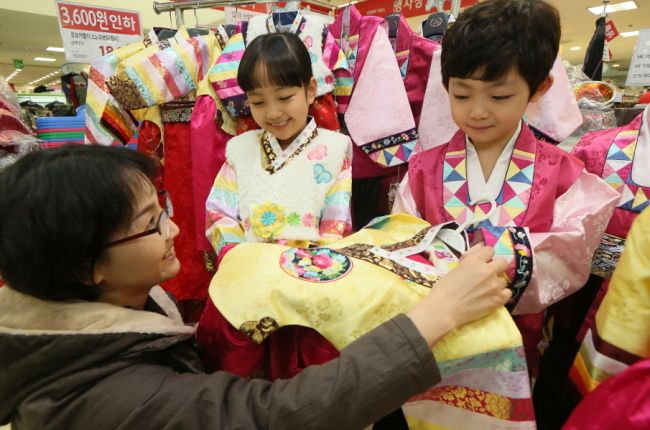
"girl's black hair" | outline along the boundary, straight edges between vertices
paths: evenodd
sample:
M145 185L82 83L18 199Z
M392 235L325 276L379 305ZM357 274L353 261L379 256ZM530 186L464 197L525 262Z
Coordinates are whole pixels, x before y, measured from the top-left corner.
M83 145L66 145L61 147L28 154L0 173L0 274L10 288L41 299L59 301L73 299L96 300L101 294L100 288L92 283L95 264L106 251L105 245L114 234L130 226L141 188L151 181L152 187L157 171L154 162L144 154L126 148Z
M246 93L266 85L282 87L308 87L312 77L311 59L308 50L297 35L290 33L274 33L260 36L256 38L247 46L238 70L238 84Z

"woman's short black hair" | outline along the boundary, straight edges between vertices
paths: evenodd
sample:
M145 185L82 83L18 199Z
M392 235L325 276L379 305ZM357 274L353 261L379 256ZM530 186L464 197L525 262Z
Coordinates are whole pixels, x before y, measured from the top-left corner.
M246 93L266 85L282 87L308 87L313 76L310 55L307 49L299 37L291 33L274 33L260 36L256 38L247 46L238 70L238 84Z
M466 9L443 37L441 59L443 83L447 89L451 77L465 79L470 78L491 82L506 76L514 67L527 82L532 97L549 73L557 57L561 35L560 16L556 8L541 0L486 0Z
M73 299L96 300L101 294L99 287L91 284L95 264L106 250L105 245L114 234L129 227L143 185L154 180L157 172L154 162L144 154L126 148L83 145L67 145L28 154L0 173L0 275L12 289L43 299L59 301Z

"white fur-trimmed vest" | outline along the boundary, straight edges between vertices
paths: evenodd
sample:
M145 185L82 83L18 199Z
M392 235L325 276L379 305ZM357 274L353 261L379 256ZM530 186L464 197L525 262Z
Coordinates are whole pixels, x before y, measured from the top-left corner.
M226 152L227 161L237 174L240 216L244 225L246 242L261 242L284 239L317 241L319 237L319 222L327 194L336 181L342 169L346 156L351 150L351 141L347 136L318 127L318 134L301 153L279 170L272 174L263 168L261 142L262 130L255 130L244 133L230 140L227 145Z
M312 62L312 72L318 83L316 96L321 96L333 92L335 88L335 81L333 73L324 62L322 57L323 33L325 27L325 23L321 18L314 16L303 17L299 14L296 19L300 19L305 18L305 22L298 35L308 49ZM262 15L252 18L249 22L246 34L246 45L250 44L256 37L269 33L267 25L268 15Z

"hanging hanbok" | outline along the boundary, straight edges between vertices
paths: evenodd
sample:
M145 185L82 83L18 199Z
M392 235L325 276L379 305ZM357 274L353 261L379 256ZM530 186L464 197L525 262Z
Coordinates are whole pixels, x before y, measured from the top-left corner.
M391 168L408 162L411 156L421 151L415 121L412 114L400 69L388 37L388 23L379 17L361 16L354 6L350 5L343 10L329 29L347 58L348 70L351 76L347 80L339 79L337 91L338 112L343 115L345 126L354 143L355 155L353 166L353 178L367 178L381 176L397 171Z
M215 65L211 68L208 78L229 115L238 120L237 132L241 133L259 128L250 115L250 108L247 96L239 86L237 79L237 71L247 45L258 36L278 32L290 32L297 35L304 43L311 57L313 75L317 82L317 96L310 109L310 115L315 118L317 126L339 132L340 126L337 118L333 94L335 86L335 78L332 71L344 67L345 58L341 55L337 45L327 31L323 20L314 15L304 16L297 12L282 12L252 18L249 22L239 22L237 32L231 37Z
M488 201L492 199L498 204L496 212L475 227L486 227L491 234L484 235L485 244L495 247L497 254L510 255L510 270L526 276L517 280L510 278L510 285L514 289L513 300L508 306L514 315L522 315L516 320L523 334L526 351L531 367L536 367L536 348L540 340L544 309L581 288L589 276L590 262L603 234L619 195L599 178L584 171L582 162L562 150L537 140L523 120L518 129L501 154L489 179L485 180L476 150L463 132L459 130L449 143L426 151L411 161L408 174L401 183L395 203L394 213L405 213L420 217L432 224L455 221L460 223L470 221L487 213L487 204L472 204L478 200ZM519 266L517 255L528 255L532 267ZM512 227L523 227L523 231L512 234Z
M193 114L197 90L206 78L210 67L221 52L217 39L212 33L202 36L185 40L169 39L169 47L142 58L115 74L106 84L120 106L126 110L134 110L160 105L162 124L161 130L165 137L165 172L162 184L169 192L174 202L175 210L174 220L182 229L175 241L176 252L184 264L177 276L163 284L164 288L174 293L179 300L201 300L206 298L210 274L204 270L205 263L203 254L198 248L193 177L191 134L190 122ZM198 225L203 225L202 219Z
M304 361L294 359L296 343L283 343L296 328L303 329L313 353L299 357L314 364L337 357L339 351L358 337L399 313L406 313L429 293L430 289L449 269L451 260L459 261L460 251L445 245L444 238L457 237L455 245L462 250L469 248L466 235L455 231L459 226L454 223L435 226L414 217L396 215L379 219L363 230L326 247L310 248L246 243L236 246L225 255L210 287L210 298L221 310L229 326L230 333L207 331L202 320L196 336L203 350L216 357L213 362L218 368L248 377L252 374L271 379L292 377L304 367ZM528 372L520 334L506 310L502 308L493 314L458 328L440 341L433 350L443 377L440 383L425 393L409 400L403 407L410 429L451 429L486 428L535 429ZM441 258L435 266L421 255L426 249ZM263 359L265 351L271 351L269 362Z
M643 238L648 223L632 224L650 204L650 172L647 161L650 157L650 113L647 109L628 126L587 134L574 149L573 153L585 161L586 169L602 177L618 193L616 208L592 263L592 282L600 288L577 340L584 340L570 372L571 379L583 397L607 378L621 371L641 358L650 356L646 347L650 338L647 327L642 324L647 321L648 289L643 282L645 274L638 272L645 269L646 246ZM628 245L633 237L636 243L632 250ZM620 350L630 352L625 355Z

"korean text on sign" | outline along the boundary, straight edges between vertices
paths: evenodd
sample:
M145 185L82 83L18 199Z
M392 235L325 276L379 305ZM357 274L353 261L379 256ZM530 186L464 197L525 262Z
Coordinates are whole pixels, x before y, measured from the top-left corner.
M57 11L67 60L71 62L90 62L119 48L142 40L142 30L140 12L99 7L61 1L56 1Z

